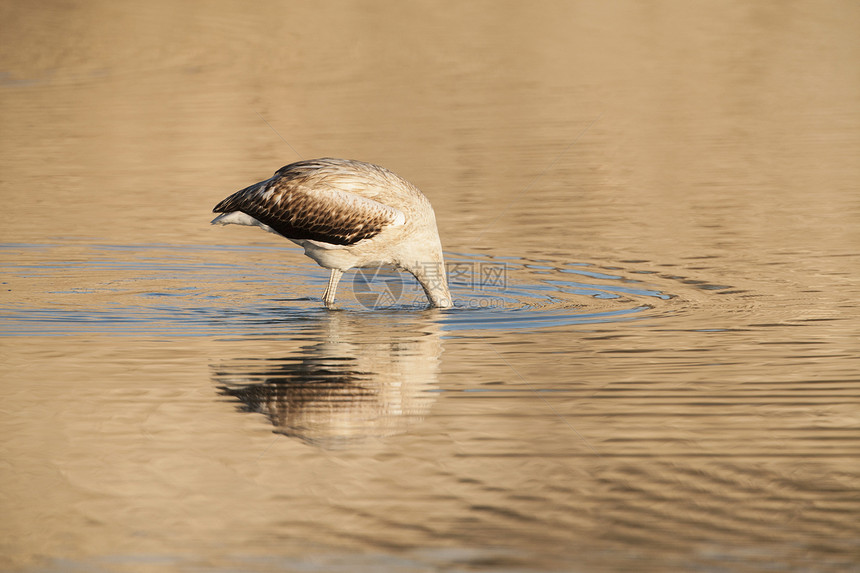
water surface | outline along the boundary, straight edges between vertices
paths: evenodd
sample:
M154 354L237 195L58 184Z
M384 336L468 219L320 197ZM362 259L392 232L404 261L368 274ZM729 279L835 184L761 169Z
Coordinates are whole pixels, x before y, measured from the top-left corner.
M0 452L0 565L12 571L772 571L847 571L860 564L860 194L860 39L860 9L852 2L667 3L446 3L442 5L229 3L120 5L104 2L0 6L0 188L5 208L0 233ZM435 207L456 302L452 310L425 309L413 279L387 270L369 280L353 273L341 282L336 312L320 304L328 275L289 242L251 228L209 226L211 207L225 196L299 158L345 156L384 165L421 187Z

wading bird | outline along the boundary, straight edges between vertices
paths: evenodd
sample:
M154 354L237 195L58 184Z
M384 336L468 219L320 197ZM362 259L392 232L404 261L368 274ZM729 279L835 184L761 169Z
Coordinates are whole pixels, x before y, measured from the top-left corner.
M237 192L217 204L212 212L221 213L211 224L235 224L255 226L284 237L303 247L306 255L332 272L322 300L327 307L333 307L338 283L345 270L390 264L413 274L422 286L431 306L445 308L452 306L434 212L427 198L413 185L385 168L357 161L329 158L296 162L281 168L272 177Z

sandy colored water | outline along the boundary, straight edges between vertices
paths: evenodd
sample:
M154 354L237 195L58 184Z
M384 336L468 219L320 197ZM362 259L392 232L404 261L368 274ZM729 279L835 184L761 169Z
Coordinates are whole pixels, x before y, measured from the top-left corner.
M13 571L771 571L848 571L860 565L860 65L860 8L853 2L352 3L96 3L0 3L0 269L0 568ZM409 278L389 273L371 287L397 293L391 308L368 310L355 275L343 278L337 312L321 308L327 274L288 242L250 228L210 227L211 209L220 199L293 161L322 155L381 163L420 187L435 206L457 306L444 312L414 308L416 288Z

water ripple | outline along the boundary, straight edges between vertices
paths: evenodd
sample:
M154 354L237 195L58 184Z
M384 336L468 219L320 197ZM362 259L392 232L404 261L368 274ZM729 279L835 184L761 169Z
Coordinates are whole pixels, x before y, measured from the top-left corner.
M4 301L0 304L0 335L94 333L198 336L215 335L268 335L294 333L301 325L326 313L319 300L327 280L327 273L288 249L267 247L144 245L36 245L2 244ZM455 307L431 313L446 331L531 329L662 319L690 312L710 295L742 292L698 278L658 272L646 260L608 264L447 253L448 271ZM374 274L373 281L354 273L341 283L337 305L344 311L358 313L422 313L427 307L422 290L410 275L391 269ZM368 309L366 295L375 289L388 296L388 306Z

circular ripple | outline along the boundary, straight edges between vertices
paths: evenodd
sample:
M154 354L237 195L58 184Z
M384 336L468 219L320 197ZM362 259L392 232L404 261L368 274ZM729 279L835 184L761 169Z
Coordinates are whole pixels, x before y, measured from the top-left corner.
M446 315L445 324L448 329L486 329L541 328L566 325L621 322L660 317L677 312L686 304L700 298L706 290L721 290L731 288L647 269L647 261L628 261L621 266L579 262L560 263L551 261L509 258L492 258L463 254L448 254L449 275L456 308ZM695 282L693 289L682 282Z
M6 245L11 255L4 266L9 304L0 308L0 335L77 333L219 335L294 334L328 314L320 299L328 279L327 271L303 260L290 265L282 248L202 248L156 245L118 246L91 246L82 253L64 246ZM535 329L580 324L613 323L665 318L666 328L719 329L719 324L702 325L697 308L719 306L733 315L750 311L755 292L708 282L701 277L709 272L707 264L697 260L695 270L644 261L623 261L616 263L578 262L446 253L447 269L455 307L433 312L432 319L446 330ZM404 314L420 321L428 305L425 294L413 277L394 268L363 276L365 282L343 281L337 295L338 309L390 320L393 314ZM367 303L367 293L377 295L384 286L389 297L384 305Z

